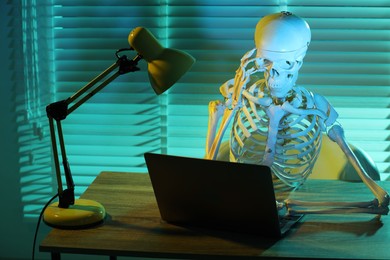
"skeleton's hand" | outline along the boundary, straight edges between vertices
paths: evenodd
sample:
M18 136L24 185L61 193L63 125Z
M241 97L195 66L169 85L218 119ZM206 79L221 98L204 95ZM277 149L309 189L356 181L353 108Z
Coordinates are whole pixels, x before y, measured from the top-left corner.
M229 90L224 89L223 93L232 93L231 100L229 95L229 102L228 107L233 109L237 109L241 106L241 102L243 90L247 88L248 84L253 84L253 79L258 79L253 75L256 73L263 72L264 70L263 65L260 66L260 64L263 64L263 59L256 57L256 48L249 51L242 57L240 66L236 72L235 78L227 82L228 84L225 83L225 85L229 85Z
M258 72L262 72L265 70L264 63L262 58L256 57L256 48L254 48L242 56L240 66L236 72L237 75L238 73L240 77L239 77L241 81L243 80L242 76L249 76L254 73Z

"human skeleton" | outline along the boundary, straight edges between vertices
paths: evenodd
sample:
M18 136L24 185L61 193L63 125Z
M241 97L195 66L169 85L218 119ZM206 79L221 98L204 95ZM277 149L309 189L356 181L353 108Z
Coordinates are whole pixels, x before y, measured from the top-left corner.
M284 184L289 187L296 188L303 184L311 173L321 148L322 133L326 132L331 140L338 144L356 170L359 176L376 197L373 201L365 202L307 202L286 200L284 204L277 202L280 208L287 207L289 214L306 212L315 213L334 213L355 212L381 214L388 214L389 196L363 169L345 140L342 127L336 122L338 114L326 99L322 96L295 85L308 46L311 38L310 29L307 23L299 17L287 12L266 15L256 26L255 39L256 48L251 50L244 55L234 78L223 84L220 89L225 101L212 101L209 105L209 124L206 148L206 159L216 159L225 131L233 118L230 142L230 161L245 163L260 164L269 166L276 177ZM311 210L295 210L295 206L302 207L317 207Z

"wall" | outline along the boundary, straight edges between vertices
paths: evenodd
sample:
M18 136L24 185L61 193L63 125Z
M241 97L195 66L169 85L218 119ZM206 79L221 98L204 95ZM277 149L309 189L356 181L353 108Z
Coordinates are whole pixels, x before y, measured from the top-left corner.
M0 259L14 260L31 259L33 242L37 221L34 219L27 219L23 217L23 208L21 200L19 153L16 118L15 105L16 89L24 89L22 88L16 88L16 83L13 67L15 63L12 59L13 51L19 51L13 49L12 32L8 19L0 19L0 30L1 34L0 43L0 57L3 59L0 63L0 167L0 201L1 205L0 212ZM38 235L35 255L35 259L50 259L50 253L39 253L39 244L46 235L50 231L49 227L42 223L40 227ZM6 17L10 15L11 10L8 1L0 1L0 17ZM71 255L63 255L61 259L70 259L74 260L81 259L108 259L106 257Z
M0 29L1 33L0 50L0 56L3 60L0 64L0 139L0 163L1 167L0 174L1 202L1 217L0 228L1 232L0 255L0 259L31 259L32 245L36 222L23 219L19 179L19 168L16 116L14 112L15 83L11 69L13 62L11 59L12 53L12 43L9 36L10 32L9 25L7 19L0 19ZM1 1L0 8L1 17L6 17L10 10L7 1ZM39 234L39 239L49 231L43 224ZM40 258L48 258L47 254L39 254Z

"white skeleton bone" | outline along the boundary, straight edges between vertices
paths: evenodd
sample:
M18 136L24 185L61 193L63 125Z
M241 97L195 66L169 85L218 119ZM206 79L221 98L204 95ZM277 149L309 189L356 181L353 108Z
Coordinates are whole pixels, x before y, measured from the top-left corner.
M326 99L322 96L295 85L310 39L310 30L306 22L300 18L290 13L281 13L267 16L258 23L255 36L256 48L247 52L244 56L234 78L223 84L220 89L225 101L212 101L209 105L209 124L206 148L206 159L216 159L224 134L234 116L230 139L230 161L260 164L269 166L276 177L284 184L295 189L303 184L311 172L321 149L322 133L326 132L332 141L338 144L356 170L359 176L377 198L372 201L366 202L307 202L286 200L284 204L287 208L290 214L303 213L365 213L388 214L389 194L374 181L370 177L361 166L345 140L342 127L336 122L338 114ZM308 207L314 209L308 210L301 207Z

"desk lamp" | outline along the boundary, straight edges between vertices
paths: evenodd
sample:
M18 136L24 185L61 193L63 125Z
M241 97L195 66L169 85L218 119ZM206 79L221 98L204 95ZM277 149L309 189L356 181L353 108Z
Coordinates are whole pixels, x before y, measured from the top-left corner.
M49 205L44 212L43 217L44 222L52 227L72 229L89 227L99 224L103 222L106 214L103 205L96 201L83 199L75 199L74 192L74 184L66 153L61 123L65 118L112 81L120 75L140 70L137 66L138 62L143 58L148 64L148 72L150 83L152 87L157 95L161 94L168 89L187 72L195 61L193 57L186 53L179 50L168 48L164 48L151 33L148 29L142 27L138 27L129 33L128 40L131 48L121 49L116 52L117 61L112 65L70 97L64 100L52 103L47 106L46 110L49 122L50 131L58 190L59 201ZM59 154L57 148L57 140L59 143L60 151L63 163L63 168L66 184L66 188L63 187L59 158ZM124 55L120 56L120 52L134 50L138 53L131 61ZM108 76L108 78L95 87L95 85ZM55 125L57 130L57 136L56 138ZM116 72L112 73L117 68Z

